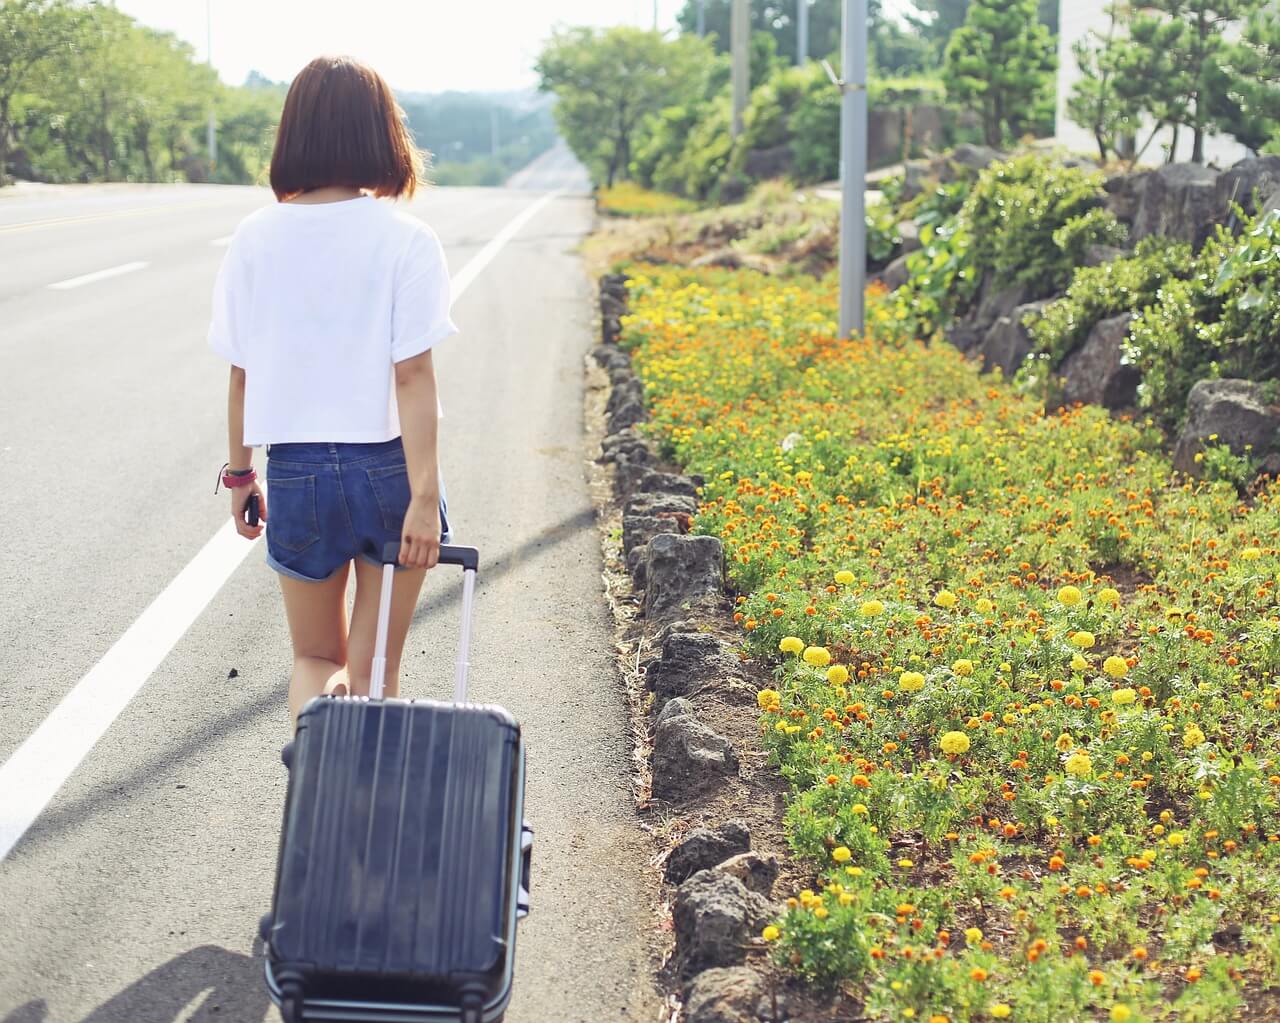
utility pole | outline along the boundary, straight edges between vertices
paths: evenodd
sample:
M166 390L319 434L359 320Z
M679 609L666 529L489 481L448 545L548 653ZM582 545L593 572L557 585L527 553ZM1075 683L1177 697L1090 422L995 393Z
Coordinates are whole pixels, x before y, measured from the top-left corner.
M659 26L659 5L658 0L653 0L653 31L657 33Z
M749 15L748 0L732 0L731 27L733 114L732 121L732 137L736 139L743 131L743 119L748 100L749 90Z
M706 0L697 0L697 10L696 31L699 38L705 37L706 31Z
M796 0L797 6L797 65L802 66L807 63L809 56L809 0Z
M216 94L216 76L213 85L213 94L210 98L209 116L207 132L207 142L210 166L210 178L216 168L217 153L216 116L214 101ZM207 28L208 47L207 52L207 64L212 72L212 19L211 8L212 0L206 0Z
M863 333L865 326L866 233L865 204L868 120L866 81L867 47L867 0L843 0L842 48L841 165L842 207L841 212L839 266L840 283L840 333L842 337Z

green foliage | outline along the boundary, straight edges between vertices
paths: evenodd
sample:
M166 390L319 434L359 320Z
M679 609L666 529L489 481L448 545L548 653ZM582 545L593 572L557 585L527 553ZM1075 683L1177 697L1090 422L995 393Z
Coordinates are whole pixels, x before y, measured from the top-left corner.
M962 211L974 240L970 256L979 274L991 274L996 288L1015 283L1027 284L1036 295L1051 293L1066 285L1085 245L1095 242L1115 242L1119 237L1114 218L1098 210L1102 201L1102 175L1064 166L1033 153L1002 163L995 163L980 175Z
M659 34L625 26L607 29L576 28L556 31L541 53L536 64L541 88L558 96L555 115L562 135L581 161L588 166L597 182L610 186L627 173L634 153L642 146L642 125L676 98L702 94L704 84L716 66L708 42L689 36L667 41Z
M1193 138L1192 161L1204 163L1204 138L1223 126L1257 136L1259 130L1256 112L1243 97L1254 92L1248 82L1258 61L1266 61L1265 29L1259 29L1263 37L1238 46L1230 42L1231 33L1264 9L1265 0L1148 0L1142 4L1116 5L1114 15L1123 31L1116 32L1095 51L1094 65L1106 73L1106 95L1089 97L1097 72L1089 67L1072 115L1091 128L1117 120L1144 118L1152 128L1137 144L1134 159L1141 156L1162 129L1188 130ZM1245 109L1233 108L1232 91L1238 102L1246 102ZM1091 117L1080 105L1095 107ZM1237 60L1238 70L1232 73L1233 57Z
M443 185L498 185L553 144L557 136L549 101L523 109L503 95L447 92L435 95L413 94L399 96L416 143L434 155L430 178Z
M1048 29L1036 18L1036 0L971 0L963 27L955 31L947 45L943 72L949 96L954 102L973 105L981 111L985 139L989 145L999 146L1008 138L1019 139L1036 120L1036 109L1051 88L1055 61L1053 41Z
M1083 343L1097 323L1127 311L1138 312L1154 302L1167 282L1188 276L1194 263L1190 246L1150 237L1140 242L1134 254L1099 266L1078 268L1064 297L1048 305L1030 329L1035 349L1034 359L1042 366L1056 368L1069 353Z
M1135 322L1126 346L1126 358L1142 371L1139 401L1168 425L1176 425L1182 417L1188 392L1197 381L1208 377L1240 377L1261 381L1280 374L1280 351L1274 341L1280 334L1280 211L1270 211L1246 222L1239 239L1221 227L1197 257L1192 271L1186 278L1169 281L1160 289L1159 300L1145 309Z
M1106 34L1091 29L1084 38L1076 40L1071 50L1081 74L1067 100L1067 114L1075 123L1088 129L1094 136L1101 160L1106 161L1119 152L1134 131L1135 105L1122 99L1116 85L1115 58L1121 9L1113 5L1110 10Z
M869 43L873 66L892 73L924 70L936 64L935 53L928 40L885 12L882 0L870 0L868 5ZM777 53L788 63L794 62L797 54L796 0L749 0L750 28L753 36L766 35L775 42ZM838 53L840 47L841 17L841 0L805 0L809 5L809 57L820 58ZM731 0L703 0L705 28L719 52L727 52L730 44ZM681 31L689 35L697 31L699 0L687 0L677 17ZM753 67L753 83L764 79L756 77Z
M926 227L921 234L923 247L908 258L910 280L894 297L903 315L921 335L929 336L970 307L981 283L996 291L1014 284L1025 284L1033 295L1047 295L1066 286L1087 245L1123 241L1123 230L1112 215L1101 209L1101 175L1059 165L1044 156L1030 154L992 165L979 175L958 212L948 220L936 222L957 199L956 191L943 190L931 197L935 207L922 206L917 221Z
M1259 152L1280 135L1280 14L1272 10L1258 10L1250 17L1240 40L1227 48L1226 59L1208 70L1213 87L1213 115L1220 129L1234 136L1243 144Z
M256 181L266 165L272 128L277 121L284 94L272 87L224 87L206 65L196 62L192 48L172 35L145 28L110 5L83 6L59 0L13 0L0 5L0 182L11 168L23 176L52 181L130 181L215 180L232 184ZM211 107L216 114L219 131L219 162L211 168L206 151L205 130Z

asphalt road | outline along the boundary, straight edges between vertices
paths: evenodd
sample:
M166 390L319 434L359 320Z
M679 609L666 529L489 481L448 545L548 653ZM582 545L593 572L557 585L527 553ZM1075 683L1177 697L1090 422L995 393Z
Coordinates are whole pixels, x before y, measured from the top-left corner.
M211 493L225 454L225 367L204 346L211 286L226 238L243 215L272 198L250 188L97 186L0 192L0 520L4 528L0 599L0 769L227 521L226 497ZM569 188L538 210L483 269L454 307L462 333L436 351L443 397L442 460L456 538L482 550L472 674L474 698L505 704L524 723L529 749L528 807L537 834L533 914L521 927L511 1022L653 1020L658 1012L646 956L649 906L640 874L646 853L628 795L625 713L612 665L610 620L601 596L599 548L582 466L582 359L590 344L590 286L573 251L592 219L580 169L553 153L522 182L528 189ZM0 1021L7 1023L258 1021L277 1018L264 995L255 923L269 905L285 779L277 754L287 735L288 642L277 583L254 547L171 647L157 632L134 638L159 664L0 864ZM536 190L431 189L411 207L440 234L455 274L540 195ZM443 697L449 692L460 580L443 569L431 574L405 657L405 692ZM58 755L87 743L83 728L58 733ZM0 819L23 795L13 779L0 794Z

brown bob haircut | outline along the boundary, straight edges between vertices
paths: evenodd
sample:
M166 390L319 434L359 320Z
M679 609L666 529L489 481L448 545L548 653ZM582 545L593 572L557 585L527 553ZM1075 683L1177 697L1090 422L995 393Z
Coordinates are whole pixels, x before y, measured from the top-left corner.
M380 197L412 197L422 174L424 161L405 124L404 114L383 78L372 69L351 57L323 56L312 60L295 78L288 91L276 137L270 168L270 184L279 200L318 188L336 186L368 189Z

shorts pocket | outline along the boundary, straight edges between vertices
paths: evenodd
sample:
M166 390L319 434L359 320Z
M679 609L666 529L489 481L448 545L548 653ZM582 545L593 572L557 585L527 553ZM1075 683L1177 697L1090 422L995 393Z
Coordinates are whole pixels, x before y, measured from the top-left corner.
M268 477L268 502L267 535L269 547L273 546L296 553L305 550L320 539L317 517L315 476L276 478Z
M383 526L386 530L398 534L402 531L404 518L411 499L411 491L405 464L367 469L366 472L370 486L380 510Z

